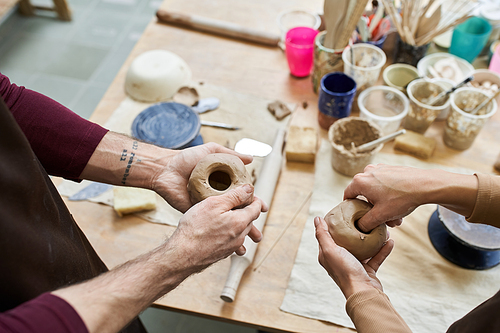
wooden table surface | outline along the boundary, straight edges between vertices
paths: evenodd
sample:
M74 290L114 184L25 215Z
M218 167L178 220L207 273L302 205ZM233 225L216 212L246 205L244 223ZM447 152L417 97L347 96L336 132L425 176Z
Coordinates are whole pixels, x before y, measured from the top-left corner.
M150 23L90 119L103 124L125 98L124 83L127 70L133 59L143 52L154 49L164 49L176 53L188 63L192 70L194 79L259 97L299 103L292 122L304 125L317 126L317 95L313 94L311 78L299 79L290 76L284 54L279 48L267 47L157 23L153 17ZM302 210L284 236L264 262L255 272L251 266L243 277L234 303L225 303L219 296L225 282L229 267L229 260L224 260L185 281L175 290L156 302L155 306L167 309L258 328L271 332L352 332L352 330L283 312L279 309L283 299L307 217L308 204ZM87 202L66 202L75 218L104 262L111 268L154 248L173 232L173 227L151 223L132 216L118 218L111 207ZM276 21L278 13L289 8L300 7L322 12L322 0L309 1L261 0L248 1L238 0L164 0L162 9L194 14L235 23L248 27L280 33ZM266 252L312 189L314 180L314 165L287 162L283 167L264 231L264 238L256 252L255 263ZM488 173L494 172L492 166L500 151L500 116L498 112L482 131L471 148L463 152L448 149L442 142L443 122L434 123L425 136L435 137L438 143L435 153L429 161L455 167L465 167ZM383 152L393 153L392 142L384 146ZM326 138L326 131L320 129L321 137ZM307 102L307 109L302 107L303 102Z

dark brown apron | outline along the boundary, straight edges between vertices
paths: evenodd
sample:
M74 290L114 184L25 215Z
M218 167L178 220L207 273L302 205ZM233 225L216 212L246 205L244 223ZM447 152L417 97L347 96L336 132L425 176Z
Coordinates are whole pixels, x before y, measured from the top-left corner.
M500 332L500 292L497 292L494 296L481 304L455 323L451 325L447 332L450 333L480 333Z
M55 187L30 147L29 143L2 99L0 97L0 313L11 309L43 293L89 279L107 271L106 267L92 247L86 237L75 222ZM146 332L139 320L135 320L122 332Z

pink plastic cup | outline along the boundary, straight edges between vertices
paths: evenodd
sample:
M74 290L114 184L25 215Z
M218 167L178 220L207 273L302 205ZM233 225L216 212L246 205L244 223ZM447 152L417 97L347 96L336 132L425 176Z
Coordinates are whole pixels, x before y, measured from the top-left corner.
M498 46L497 46L494 52L488 68L491 71L493 71L497 73L500 73L500 45Z
M295 27L288 31L285 38L285 51L290 71L293 76L300 77L305 77L310 75L313 65L313 55L314 41L318 31L309 27Z

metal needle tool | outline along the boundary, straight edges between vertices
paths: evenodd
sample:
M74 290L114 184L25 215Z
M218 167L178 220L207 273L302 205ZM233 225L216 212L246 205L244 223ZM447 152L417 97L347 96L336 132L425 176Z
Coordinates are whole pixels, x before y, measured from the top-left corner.
M482 109L484 107L500 94L500 88L496 93L485 100L470 112L470 114L474 115L478 113L478 111Z
M203 121L202 119L201 124L203 126L207 126L219 128L222 128L230 130L238 130L241 128L239 127L223 123L216 122L210 121Z
M405 133L407 131L404 129L398 131L382 137L373 141L363 144L357 147L356 148L356 152L363 152L372 149L380 144L384 143L391 140L396 137Z
M450 89L446 91L442 92L427 104L432 106L435 104L440 100L456 90L465 84L473 80L475 78L472 76L470 76L463 81L458 84Z

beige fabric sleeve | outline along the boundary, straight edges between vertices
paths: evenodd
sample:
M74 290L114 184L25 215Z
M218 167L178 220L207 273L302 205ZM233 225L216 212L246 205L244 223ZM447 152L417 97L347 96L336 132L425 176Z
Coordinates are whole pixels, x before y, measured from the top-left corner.
M478 180L479 187L475 205L471 216L467 218L467 222L487 224L500 228L500 176L476 173L476 176Z
M394 333L411 333L410 329L399 314L396 312L389 299L384 293L375 288L368 290L361 291L352 295L347 299L346 308L347 313L353 322L358 333L385 333L389 332Z

